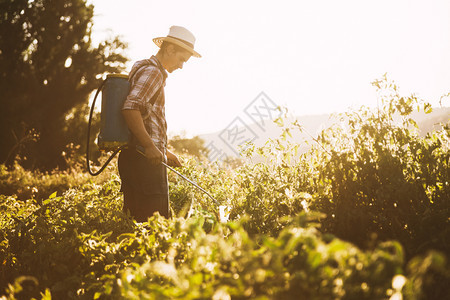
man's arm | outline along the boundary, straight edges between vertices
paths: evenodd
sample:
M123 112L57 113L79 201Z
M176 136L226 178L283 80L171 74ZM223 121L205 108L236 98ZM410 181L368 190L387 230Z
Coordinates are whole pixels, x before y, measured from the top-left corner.
M124 117L128 127L130 130L138 140L145 150L145 156L150 160L152 164L158 164L163 161L163 155L160 150L156 147L151 138L147 132L145 128L143 120L139 110L125 110L121 110Z

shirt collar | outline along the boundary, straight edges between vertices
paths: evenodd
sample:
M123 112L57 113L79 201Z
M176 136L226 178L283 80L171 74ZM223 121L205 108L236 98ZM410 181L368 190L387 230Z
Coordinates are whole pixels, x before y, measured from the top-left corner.
M160 70L163 76L164 82L168 76L168 74L166 70L164 68L160 62L157 58L157 57L153 55L154 56L151 56L150 60L155 63L156 63L156 64Z

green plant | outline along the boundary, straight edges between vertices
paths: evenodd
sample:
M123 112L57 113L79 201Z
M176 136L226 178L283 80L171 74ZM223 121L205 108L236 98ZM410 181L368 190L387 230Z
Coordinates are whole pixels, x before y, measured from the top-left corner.
M450 190L449 164L450 127L444 124L443 129L429 134L422 139L412 127L416 123L407 116L422 105L415 96L401 97L395 84L384 79L374 83L381 95L382 105L379 110L362 109L342 115L341 124L323 131L318 138L318 142L300 163L302 181L309 182L305 190L312 194L315 200L311 204L311 208L325 213L327 217L323 222L323 229L364 247L369 246L374 237L379 240L396 239L404 245L408 258L431 249L438 249L447 254L450 250L449 238L450 234L448 223ZM430 105L425 103L423 107L426 112L431 110Z
M84 174L65 172L43 173L0 167L0 226L0 294L7 299L51 298L66 299L397 299L440 299L448 295L448 223L449 175L448 166L449 126L420 138L410 127L415 123L407 117L416 106L414 97L400 97L395 86L385 80L376 82L385 98L379 110L360 109L342 116L342 126L334 126L321 133L308 152L298 154L299 145L288 141L290 131L302 127L297 123L284 130L284 135L260 148L249 147L245 154L251 156L257 153L265 159L265 163L243 163L233 168L225 168L194 157L186 157L181 172L207 190L229 210L229 222L218 222L218 206L202 193L173 173L169 173L173 218L169 219L156 215L139 224L122 212L122 197L116 168L112 165L95 184ZM26 186L34 187L43 193L27 193Z

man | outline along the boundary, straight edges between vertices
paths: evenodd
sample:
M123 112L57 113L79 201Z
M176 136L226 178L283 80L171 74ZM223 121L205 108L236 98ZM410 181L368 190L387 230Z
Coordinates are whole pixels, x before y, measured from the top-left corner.
M165 217L169 217L169 202L167 172L166 168L161 162L167 162L169 166L180 167L181 163L176 155L167 150L167 125L165 117L165 96L164 91L165 81L169 73L182 68L184 63L188 61L191 56L201 57L194 49L195 38L191 32L181 26L172 26L167 37L163 37L152 39L160 49L157 54L149 59L139 61L134 64L129 75L130 91L128 96L124 103L122 110L123 115L133 137L129 147L120 153L118 163L124 197L124 211L128 211L139 222L146 221L155 211Z

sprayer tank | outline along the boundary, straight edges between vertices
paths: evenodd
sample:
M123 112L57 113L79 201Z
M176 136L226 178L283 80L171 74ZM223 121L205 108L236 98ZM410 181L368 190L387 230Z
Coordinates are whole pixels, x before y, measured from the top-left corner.
M97 142L100 150L108 151L117 149L119 147L127 144L130 137L130 133L121 112L121 109L129 91L129 87L128 76L124 74L108 74L102 93L101 118L100 131Z

